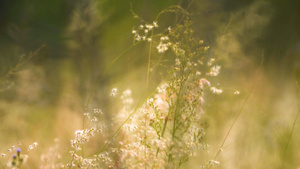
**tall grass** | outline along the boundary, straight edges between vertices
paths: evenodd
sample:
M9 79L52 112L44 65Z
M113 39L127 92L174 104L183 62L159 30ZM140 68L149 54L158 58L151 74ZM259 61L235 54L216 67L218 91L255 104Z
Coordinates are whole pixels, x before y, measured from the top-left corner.
M210 48L206 43L195 35L193 23L188 12L180 6L176 5L162 10L153 21L147 22L132 11L133 16L139 19L140 24L133 28L133 44L113 59L105 68L95 83L84 107L82 115L82 125L80 129L76 130L68 148L69 152L60 152L59 141L55 138L54 145L44 152L39 160L40 168L44 169L53 168L121 168L166 168L171 169L182 168L193 158L200 158L193 168L222 168L222 162L218 158L235 125L240 118L250 97L257 83L262 66L263 58L252 82L252 86L241 105L228 129L225 129L225 136L218 147L215 155L211 158L209 154L211 144L206 137L209 129L205 117L205 106L215 104L207 101L206 95L214 95L219 96L223 93L223 89L213 82L213 78L218 78L222 67L215 58L208 55ZM139 99L136 104L134 96L135 90L128 89L123 91L113 87L108 98L121 102L120 109L115 112L104 112L99 107L90 112L90 105L95 92L103 78L113 66L128 52L135 49L145 42L148 47L145 75L144 97ZM31 168L26 165L27 159L34 155L32 150L38 147L38 143L34 142L29 145L24 145L20 142L8 149L8 153L0 153L0 164L2 168ZM163 59L168 62L164 69L163 80L156 86L151 86L152 77L157 75L157 70ZM160 17L167 13L172 13L181 20L176 20L175 24L168 26L161 26ZM6 77L11 75L40 51L41 48L30 54L28 58L22 61L9 71ZM284 152L285 157L295 129L300 111L298 111L288 138ZM105 114L113 114L111 121L104 120ZM284 168L285 159L282 157L280 168ZM240 91L235 91L233 95L239 95ZM156 64L153 58L159 58Z

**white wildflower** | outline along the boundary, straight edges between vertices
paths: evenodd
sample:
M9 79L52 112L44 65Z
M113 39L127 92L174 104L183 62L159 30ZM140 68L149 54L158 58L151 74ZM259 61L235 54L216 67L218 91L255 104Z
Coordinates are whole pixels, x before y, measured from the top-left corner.
M150 30L152 30L153 26L153 25L146 24L146 28Z
M215 87L211 87L210 89L213 93L217 94L221 94L223 92L222 89L218 89Z
M241 94L240 93L239 91L236 91L232 94L237 95Z
M208 62L207 65L210 66L212 65L215 60L215 58L211 58Z
M215 66L213 66L207 74L208 75L213 76L217 76L219 73L221 66L217 65Z
M207 162L211 165L219 165L221 163L219 161L211 160L210 160Z
M161 41L157 47L157 49L159 53L163 53L168 50L168 48L167 44L163 44Z

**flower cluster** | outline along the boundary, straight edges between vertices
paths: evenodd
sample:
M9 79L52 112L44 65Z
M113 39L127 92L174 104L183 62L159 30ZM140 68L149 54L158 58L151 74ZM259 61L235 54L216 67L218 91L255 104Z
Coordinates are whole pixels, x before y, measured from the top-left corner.
M172 44L169 40L168 36L162 36L160 39L158 46L156 47L159 53L163 53L169 49L169 48Z
M103 112L99 109L95 109L93 114L85 113L85 117L93 127L89 129L77 130L75 133L75 139L71 140L71 145L74 150L70 152L72 159L70 163L64 165L64 167L71 168L75 167L86 168L177 168L186 162L200 150L207 151L208 144L205 141L206 126L202 119L203 114L204 94L207 87L214 93L219 94L223 91L212 86L208 79L218 75L220 72L220 66L214 66L215 58L207 59L203 54L209 50L209 46L204 46L204 41L198 39L193 35L192 22L187 20L183 25L178 25L173 28L169 27L166 34L158 34L158 41L149 38L148 33L158 26L157 23L141 25L136 29L131 32L134 34L134 41L147 40L154 44L157 50L161 55L169 49L172 56L173 65L169 71L170 76L168 81L163 82L158 86L154 95L146 101L143 105L136 109L132 108L133 103L132 90L125 90L120 97L123 106L118 115L114 116L110 124L104 124L99 117ZM101 132L101 137L105 140L104 145L101 151L91 156L85 157L83 152L79 152L95 133L95 131ZM118 131L119 135L113 134L112 138L106 138L105 129L111 131ZM110 96L117 97L117 89L113 88ZM209 161L208 164L219 164L215 161Z
M17 147L16 145L10 146L12 147L8 149L8 154L2 153L0 155L0 163L3 168L7 167L10 168L17 169L21 168L22 165L27 162L29 156L27 155L29 154L22 153L22 148L21 150L22 145L21 142L18 142ZM35 142L34 143L28 146L27 153L31 150L37 147L39 143ZM2 164L2 161L5 160L5 164ZM27 149L25 148L24 148L25 150ZM2 157L3 159L3 160L1 159Z
M94 133L96 129L93 126L92 128L83 130L77 130L75 133L75 139L71 140L71 147L75 149L75 151L77 151L81 150L82 145L89 141L90 137L94 136Z
M155 21L151 24L142 24L137 27L137 28L132 30L132 32L134 35L134 41L138 42L139 41L144 41L146 40L150 42L151 41L152 41L151 37L149 36L149 32L153 30L153 29L158 27L158 25L156 21Z
M217 76L219 73L221 66L217 65L215 66L213 66L207 74L208 75L213 76Z
M126 121L122 128L122 134L123 140L118 143L115 147L111 147L105 153L115 157L114 168L176 168L180 166L189 159L189 157L195 155L199 149L205 150L208 146L204 141L206 126L201 123L201 117L203 113L202 107L204 103L204 92L205 88L210 86L210 82L205 77L201 77L205 58L201 55L210 48L207 46L203 46L204 42L193 37L191 27L190 29L191 22L187 21L184 25L178 25L175 29L168 28L170 34L161 36L156 47L159 53L163 53L168 50L171 49L174 54L174 64L172 68L169 72L172 75L170 80L159 85L153 98L149 98L145 104L132 115L126 111L121 111L118 117L119 124ZM204 75L211 76L217 76L220 70L220 66L213 66L214 59L209 59L207 66L211 67L209 73L204 73ZM132 92L125 92L122 97L124 104L127 104L127 96ZM111 165L111 161L107 161L107 166Z

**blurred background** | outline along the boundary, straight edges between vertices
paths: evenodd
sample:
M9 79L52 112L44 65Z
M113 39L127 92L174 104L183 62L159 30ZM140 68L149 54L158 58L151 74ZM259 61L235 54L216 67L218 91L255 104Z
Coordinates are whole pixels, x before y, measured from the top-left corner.
M6 153L7 149L21 141L24 147L36 141L40 144L31 157L30 168L37 168L40 155L52 145L55 138L59 138L62 145L69 145L69 139L73 137L74 131L81 128L84 109L95 84L96 88L87 111L97 108L103 109L105 119L111 119L118 103L109 96L112 88L116 87L120 92L131 88L136 102L144 93L146 84L148 43L141 43L122 56L98 82L98 80L107 66L117 56L132 45L133 37L131 30L141 22L133 17L132 11L151 24L159 12L171 5L179 5L189 12L194 24L195 36L203 39L210 48L208 55L216 58L218 64L222 65L221 74L212 82L224 91L222 95L206 94L205 116L209 126L206 139L210 147L210 153L192 158L186 167L199 168L199 160L203 162L208 159L212 159L247 95L251 94L238 120L228 138L219 159L221 165L214 168L278 168L283 160L283 168L300 168L299 119L295 119L300 105L299 101L300 87L300 1L296 0L283 1L279 0L196 0L175 0L171 1L151 0L53 0L49 1L27 0L17 0L13 1L1 0L0 7L0 152ZM159 18L158 25L165 28L176 23L176 14L165 14ZM154 88L164 77L159 72L159 67L150 84L150 88ZM295 120L296 124L290 142L288 138ZM162 70L168 63L161 63ZM238 90L240 95L232 94ZM256 82L254 89L249 89ZM262 67L258 69L263 59ZM62 151L68 148L62 147Z

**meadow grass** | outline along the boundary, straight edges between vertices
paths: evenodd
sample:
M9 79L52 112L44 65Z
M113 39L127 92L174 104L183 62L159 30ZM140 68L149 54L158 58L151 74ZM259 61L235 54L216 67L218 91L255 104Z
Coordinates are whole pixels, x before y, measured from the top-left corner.
M221 71L221 67L216 58L207 55L210 49L205 42L194 35L193 23L188 12L176 4L160 12L152 22L146 22L132 11L134 17L139 19L141 23L132 30L133 38L133 44L112 60L103 71L95 83L84 107L81 129L74 131L74 136L70 141L70 146L66 152L61 152L59 146L59 140L55 139L53 145L41 155L39 163L41 168L144 168L168 168L173 169L186 167L191 160L199 158L192 168L226 168L218 158L223 150L226 142L242 115L259 78L259 73L255 73L254 78L251 82L251 87L240 107L230 123L229 128L224 129L225 135L222 141L217 140L219 146L215 147L217 153L211 157L209 153L210 149L207 137L208 128L205 112L206 105L213 104L206 101L206 94L221 96L223 92L222 85L214 84L214 78L218 78ZM109 98L117 100L115 112L104 112L100 108L90 109L90 104L94 94L104 76L111 70L113 65L128 52L144 43L148 43L147 68L145 72L146 80L142 97L135 104L134 91L129 89L122 91L116 88L112 88ZM27 146L19 142L8 149L8 153L2 153L0 163L2 168L30 168L26 163L28 158L35 155L30 151L38 147L37 141ZM287 152L298 121L299 110L287 139L279 168L285 168ZM181 18L173 25L165 27L160 26L159 17L166 13L175 13L176 18ZM156 72L164 59L168 61L164 70L163 79L156 85L151 85L152 77L156 76ZM28 58L20 62L9 71L6 78L12 74L41 50L43 46L31 54ZM105 120L105 114L114 114L111 120ZM235 90L233 95L239 95L240 91ZM263 58L257 72L261 71ZM153 58L159 58L156 64Z

